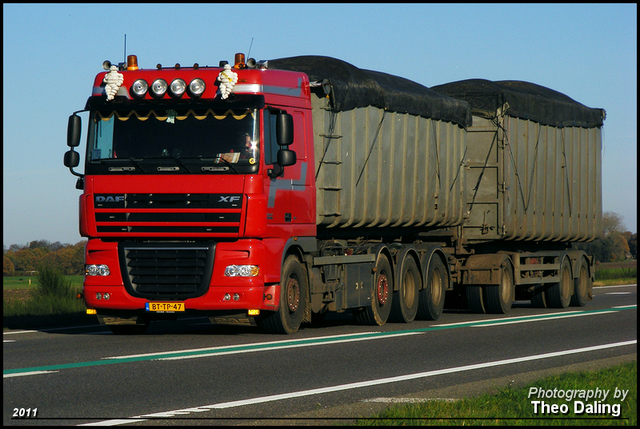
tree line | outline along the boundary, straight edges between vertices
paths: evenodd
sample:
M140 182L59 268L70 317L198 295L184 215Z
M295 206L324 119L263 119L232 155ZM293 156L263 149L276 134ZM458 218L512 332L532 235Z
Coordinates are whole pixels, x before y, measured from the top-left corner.
M12 244L8 249L3 244L3 276L25 275L34 274L43 266L52 266L60 269L64 275L80 275L84 274L84 250L86 239L75 244L62 244L59 242L52 243L46 240L39 240L33 241L25 245Z
M84 275L84 248L86 240L81 241L73 245L58 242L52 243L46 240L37 240L22 246L14 244L7 249L3 244L3 276L23 275L37 272L42 265L58 267L66 275ZM603 262L621 262L630 258L637 259L637 233L632 233L624 230L622 217L612 212L605 212L602 217L603 237L588 243L574 243L574 248L580 249L595 256L596 261Z
M613 212L605 212L602 219L603 237L599 238L587 243L574 243L573 247L580 250L584 250L587 254L594 255L595 260L599 262L622 262L628 259L637 259L637 233L633 233L624 230L623 220L621 216Z

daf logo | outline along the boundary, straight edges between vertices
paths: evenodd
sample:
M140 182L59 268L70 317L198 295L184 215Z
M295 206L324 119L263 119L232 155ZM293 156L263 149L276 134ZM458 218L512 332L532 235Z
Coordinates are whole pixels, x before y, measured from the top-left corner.
M125 197L123 195L121 196L96 196L95 198L95 202L98 203L120 203L124 202Z
M235 203L239 202L241 197L239 196L220 196L218 203L223 203L221 202L228 203Z

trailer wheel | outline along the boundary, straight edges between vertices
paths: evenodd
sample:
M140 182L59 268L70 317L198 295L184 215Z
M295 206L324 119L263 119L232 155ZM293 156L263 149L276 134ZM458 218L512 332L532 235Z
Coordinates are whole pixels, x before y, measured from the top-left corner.
M419 292L421 288L422 279L415 260L411 255L407 253L401 265L401 270L399 278L400 282L398 286L398 291L393 294L392 306L390 315L390 319L396 322L400 322L409 323L413 322L418 311L419 299Z
M479 285L468 285L465 289L465 293L466 297L470 310L474 313L478 313L483 314L486 312L485 307L483 293L483 286Z
M448 287L448 275L444 265L440 257L434 254L429 262L429 266L426 275L425 287L419 292L419 299L418 318L428 320L437 320L441 315L444 307L446 290Z
M304 317L307 305L308 295L308 285L305 271L302 265L295 256L291 255L285 260L282 270L282 276L280 286L280 297L278 310L259 319L258 322L261 328L270 333L287 334L295 333L299 328Z
M574 306L581 307L585 306L591 294L592 288L592 280L589 275L585 260L581 265L580 270L579 277L574 280L574 291L573 295L571 299L570 305Z
M573 292L574 284L571 274L571 269L568 257L564 257L561 264L559 273L560 281L552 285L546 292L546 297L547 305L552 308L566 308L570 305L571 297Z
M514 300L515 290L513 269L510 263L506 259L501 266L500 284L496 285L485 285L484 287L485 308L488 313L499 314L507 314L511 308Z
M533 296L532 294L531 301L533 308L547 308L546 294L545 285L543 284L539 284L534 287Z
M381 326L385 324L389 316L391 310L393 297L393 276L390 263L385 255L380 254L376 262L375 269L374 282L371 293L371 305L353 313L358 323L370 325L377 325Z

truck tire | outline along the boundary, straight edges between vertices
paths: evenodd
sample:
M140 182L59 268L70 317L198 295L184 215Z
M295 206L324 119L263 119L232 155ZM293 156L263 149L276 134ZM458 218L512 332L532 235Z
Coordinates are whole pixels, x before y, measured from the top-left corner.
M570 304L572 306L582 307L585 306L591 295L592 289L592 280L589 275L586 263L586 260L583 260L580 268L579 277L574 280L574 291Z
M533 295L531 299L532 306L535 308L547 308L546 295L545 284L539 284L534 287Z
M425 278L425 287L420 291L419 296L418 318L425 320L437 320L441 315L444 307L446 290L448 285L448 275L442 260L437 254L433 254L430 260Z
M417 265L412 255L406 253L401 264L399 279L398 291L394 292L393 296L391 312L389 317L391 322L409 323L413 322L418 311L419 299L419 294L422 284L421 276Z
M486 313L486 312L483 294L483 286L479 285L468 285L465 289L465 293L466 297L470 310L474 313L478 313L482 314Z
M285 334L291 334L296 332L299 328L303 320L308 303L308 283L305 269L296 257L292 255L286 258L282 268L282 274L280 286L280 294L279 307L277 311L269 313L257 321L260 327L268 333Z
M562 260L559 272L559 282L552 284L553 285L546 290L546 301L549 308L567 308L570 303L574 287L574 283L571 274L571 267L569 262L569 258L565 256Z
M381 326L385 324L391 311L393 296L393 276L390 263L385 254L380 254L376 262L373 287L371 289L371 305L353 313L358 323L369 325L376 325Z
M485 309L488 313L497 314L507 314L511 308L515 295L515 290L513 269L511 263L506 259L501 266L500 284L496 285L483 285Z

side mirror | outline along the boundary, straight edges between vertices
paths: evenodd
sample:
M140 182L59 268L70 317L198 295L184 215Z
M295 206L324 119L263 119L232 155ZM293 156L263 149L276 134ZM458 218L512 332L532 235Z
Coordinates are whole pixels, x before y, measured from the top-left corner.
M276 138L278 145L283 146L289 145L293 143L293 119L292 115L285 113L279 113L276 118Z
M75 150L68 150L64 155L64 165L69 168L73 168L78 166L80 158L79 153L74 151Z
M277 159L278 165L282 166L282 167L294 165L297 161L296 152L289 150L284 149L280 149L277 154Z
M79 146L81 133L81 118L75 114L74 114L69 117L67 139L67 145L72 148Z
M275 164L273 169L269 169L268 172L269 177L274 178L281 176L284 172L284 167L293 165L296 163L297 159L296 153L293 151L284 149L280 149L277 153L277 163Z

